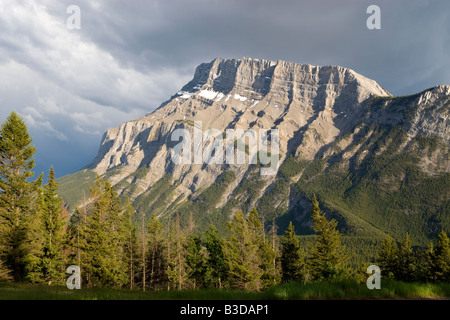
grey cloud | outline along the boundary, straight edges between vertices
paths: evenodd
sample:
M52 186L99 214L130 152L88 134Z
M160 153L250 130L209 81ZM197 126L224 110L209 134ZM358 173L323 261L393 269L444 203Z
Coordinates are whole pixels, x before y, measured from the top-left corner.
M23 112L32 121L44 123L40 128L32 128L38 149L42 164L51 161L51 143L61 149L53 151L54 158L64 173L79 169L81 162L89 162L94 156L103 131L151 111L177 91L192 78L195 67L216 57L231 58L251 57L323 65L343 65L373 79L389 91L397 95L413 93L438 84L450 84L450 1L409 0L396 1L380 0L350 0L282 1L260 0L173 0L169 1L155 0L97 0L27 1L1 0L0 8L0 23L0 117L5 117L13 108ZM366 29L366 7L375 3L381 7L382 30L371 30ZM64 27L67 16L66 8L73 3L81 8L81 30L68 30ZM56 130L67 137L68 141L57 140ZM48 134L55 129L53 140Z

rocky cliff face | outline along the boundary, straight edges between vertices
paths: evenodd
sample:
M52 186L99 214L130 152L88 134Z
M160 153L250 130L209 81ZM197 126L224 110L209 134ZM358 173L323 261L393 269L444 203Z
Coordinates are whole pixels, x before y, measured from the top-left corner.
M278 128L280 135L280 152L283 159L288 152L296 152L306 159L313 159L319 149L332 141L340 134L347 131L361 121L365 111L363 106L365 101L372 96L389 96L375 81L366 78L349 69L334 66L322 67L295 64L283 61L277 62L253 59L231 60L216 59L209 63L198 66L193 79L168 101L155 111L140 119L122 124L119 128L108 130L105 134L98 154L91 167L97 174L103 174L112 169L120 167L122 172L111 177L113 182L118 182L142 166L148 166L150 170L144 184L149 187L164 175L170 172L174 173L174 179L180 180L187 190L196 190L212 183L223 168L216 170L195 170L191 167L177 170L171 163L169 147L175 145L171 141L171 134L176 128L188 126L194 121L201 121L203 131L212 128L225 132L226 129L265 129ZM192 180L199 181L199 177L202 182L192 187Z
M448 122L450 86L439 86L409 97L394 97L375 82L349 69L337 66L321 66L304 65L281 61L271 61L247 58L239 59L219 59L197 66L193 79L156 110L139 119L123 123L120 127L108 130L104 136L97 156L87 170L93 171L111 181L122 194L130 196L138 210L165 216L178 212L187 212L193 209L215 211L217 216L228 216L237 208L246 209L251 206L261 207L267 217L289 215L300 224L307 225L302 219L305 206L301 205L313 190L307 188L318 174L328 172L336 166L350 174L358 171L365 162L389 149L389 144L397 138L389 134L398 129L401 136L396 152L414 150L418 138L434 139L434 150L419 156L418 166L430 174L436 175L449 172L448 145L450 135ZM192 134L200 123L203 134L211 128L223 133L228 129L248 131L279 129L279 171L276 175L260 176L255 169L258 164L211 164L200 163L175 164L171 154L179 140L172 141L175 130L184 129ZM276 193L281 181L285 182L283 192ZM205 150L210 143L205 139L200 143ZM340 212L345 209L336 207L330 211ZM202 212L200 221L209 215ZM309 172L318 165L316 172Z

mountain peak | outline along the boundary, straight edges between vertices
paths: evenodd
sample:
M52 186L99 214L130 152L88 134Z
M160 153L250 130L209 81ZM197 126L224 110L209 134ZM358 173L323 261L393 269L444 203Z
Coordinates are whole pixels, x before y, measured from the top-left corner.
M310 206L307 195L318 193L347 225L346 229L363 234L375 234L388 227L384 222L387 213L397 211L411 217L423 216L423 203L428 202L428 208L444 213L449 167L448 159L450 86L440 85L410 96L394 97L373 81L350 69L338 66L318 66L244 57L240 59L227 59L217 58L196 68L193 79L156 110L139 119L127 122L105 133L97 157L85 171L67 180L66 187L86 182L79 177L91 182L97 173L115 186L120 193L129 197L138 211L169 217L176 213L185 218L191 216L200 223L207 221L226 221L236 209L248 210L255 206L268 220L287 213L304 230L308 230ZM261 131L274 129L278 132L278 148L273 153L271 140L270 152L279 170L277 174L259 175L264 164L250 164L250 151ZM247 154L245 163L227 162L224 142ZM173 155L185 142L191 148L181 149L182 153L190 162L180 164L173 161ZM401 199L406 199L410 193L418 197L418 207L403 207ZM390 215L389 220L394 230L407 219ZM440 215L424 220L414 220L414 225L428 225L429 221L443 221ZM429 192L443 195L438 206ZM224 162L208 163L213 153ZM367 206L373 209L369 214L365 214ZM200 160L196 162L194 154L200 154ZM377 185L379 189L367 187Z
M387 91L380 87L375 81L363 76L351 69L338 66L315 66L308 64L300 64L281 60L275 61L245 57L241 59L230 59L216 58L208 63L202 63L196 68L193 79L180 90L183 92L187 92L191 93L205 86L226 94L234 88L245 90L251 90L263 94L269 93L274 76L284 81L287 85L296 86L303 85L307 86L322 85L350 85L355 84L365 91L365 95L373 95L384 96L391 95ZM278 81L275 85L279 85Z

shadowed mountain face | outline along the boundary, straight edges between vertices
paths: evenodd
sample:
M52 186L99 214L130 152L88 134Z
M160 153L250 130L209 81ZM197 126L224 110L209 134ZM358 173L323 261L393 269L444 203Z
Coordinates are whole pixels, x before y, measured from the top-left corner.
M380 238L388 234L398 238L409 232L416 243L423 244L442 229L450 232L449 203L449 124L450 86L438 86L410 96L394 97L375 82L349 69L337 66L314 66L254 59L217 59L198 66L191 81L153 112L105 132L97 157L86 169L60 179L60 192L72 208L88 201L88 187L97 173L112 182L122 195L130 197L137 211L167 219L178 213L184 222L193 221L200 230L211 223L223 227L236 210L248 211L255 206L267 222L277 221L281 231L291 219L301 233L310 233L310 198L316 193L324 210L337 219L343 233ZM271 159L278 164L275 174L261 175L262 158L260 152L252 164L249 156L261 150L261 146L253 143L251 132L257 137L259 132L278 129L278 149L270 149L276 142L271 135L266 142ZM246 162L226 161L226 146L236 147L244 156ZM182 164L176 163L172 154L179 152L181 141L188 142L189 150L184 148L180 155L190 159ZM208 157L222 158L223 163L208 163ZM190 139L178 137L180 132L187 133ZM194 158L200 149L204 159ZM228 132L234 133L236 140L232 139Z

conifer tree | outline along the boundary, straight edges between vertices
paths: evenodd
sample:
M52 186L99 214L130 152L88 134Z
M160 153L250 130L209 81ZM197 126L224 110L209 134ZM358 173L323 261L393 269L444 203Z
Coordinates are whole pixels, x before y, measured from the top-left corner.
M259 267L261 268L262 274L260 279L262 289L277 283L279 279L279 273L274 262L277 256L277 252L275 248L274 249L266 236L265 231L257 210L254 207L250 212L248 216L247 221L249 229L249 235L253 238L252 242L258 246L258 252L257 252L260 263Z
M78 221L77 235L78 239L75 242L78 248L78 257L79 265L82 270L83 281L88 286L101 286L120 287L128 284L129 277L129 270L125 250L126 236L123 231L124 216L121 201L116 192L109 182L103 180L97 175L97 180L91 188L91 192L90 203L85 213L79 210L80 217Z
M150 288L155 289L161 288L165 284L167 276L166 272L167 270L167 263L165 257L165 243L162 224L155 215L152 215L148 224L148 246L147 244L148 250L148 265L146 269L148 273L149 284Z
M46 282L46 278L44 274L45 269L44 264L44 256L45 236L43 216L44 200L44 196L42 192L39 194L36 202L37 204L36 212L28 217L26 221L26 228L25 241L27 244L27 251L23 258L25 278L31 282L40 283ZM51 279L47 282L51 285Z
M128 267L129 279L129 288L134 290L137 274L138 259L139 253L139 248L137 236L137 228L133 221L135 210L132 206L128 197L127 196L124 206L123 218L122 231L124 238L124 261Z
M191 281L193 285L193 289L201 288L204 284L205 273L206 269L204 252L202 244L202 240L199 236L195 235L190 235L186 250L186 254L185 258L188 269L188 277Z
M35 148L30 145L32 141L26 125L21 117L13 111L0 127L0 260L16 281L22 280L25 275L26 257L30 250L31 243L27 241L28 230L34 221L32 217L38 215L38 206L39 188L42 183L42 174L36 181L28 181L33 177L34 158Z
M317 239L314 246L310 251L309 264L309 271L313 279L318 280L325 279L329 279L345 275L346 269L344 264L348 258L345 247L341 245L340 234L336 228L338 223L333 219L327 220L324 214L320 209L316 197L314 195L312 212L313 228L317 233Z
M402 242L398 251L395 271L395 276L397 280L408 282L415 280L416 274L416 266L415 255L412 246L411 240L409 234L407 233L404 238L403 242Z
M206 266L205 276L207 283L216 287L222 288L224 285L224 283L228 277L228 266L225 257L224 248L224 244L222 240L219 236L217 228L212 224L206 234L205 233L206 241L205 245L208 253L208 256Z
M415 281L424 282L431 282L435 281L434 276L433 278L432 271L433 265L432 261L434 249L433 243L434 242L430 241L427 249L424 250L423 248L418 249L415 254L416 264L416 274Z
M269 238L269 242L271 243L272 250L275 254L273 259L272 262L272 267L274 271L275 277L274 279L273 279L275 283L279 283L281 280L282 276L281 259L280 242L279 238L277 234L278 228L275 221L275 218L273 218L272 223L271 230Z
M299 241L295 233L295 229L291 221L281 242L282 249L281 250L282 281L286 282L293 281L305 281L305 271L304 269L305 265L304 257L300 246Z
M66 259L66 248L67 240L66 236L67 212L63 206L63 200L58 196L57 191L58 185L56 181L53 167L51 166L48 177L48 182L43 188L38 226L34 231L34 234L29 238L36 239L40 239L41 243L38 247L38 253L28 255L28 272L27 276L32 282L59 283L64 282L66 277L65 271Z
M259 243L255 243L255 237L253 231L255 230L255 226L249 227L242 211L237 211L234 216L232 221L227 223L227 229L229 233L224 245L229 272L230 283L233 287L246 290L261 290L261 277L264 271L260 268L261 260L258 252L260 248Z
M438 236L437 242L432 254L431 253L431 258L433 266L431 270L435 281L450 281L450 243L449 239L447 235L443 230Z
M145 213L142 210L139 215L140 215L140 222L139 235L140 257L141 261L140 265L141 269L140 271L141 275L141 283L142 291L145 291L147 286L147 256L148 238L147 240L148 234L148 230L145 225L146 217Z
M177 214L174 222L171 227L168 242L168 265L167 272L168 278L172 288L176 288L177 290L181 290L185 288L186 280L188 276L187 268L184 257L185 257L185 247L186 240L185 236L182 232L180 224L179 215Z
M381 274L384 278L391 279L395 278L397 261L398 252L398 248L396 243L392 237L388 236L383 240L378 250L377 257L377 262L381 270Z

